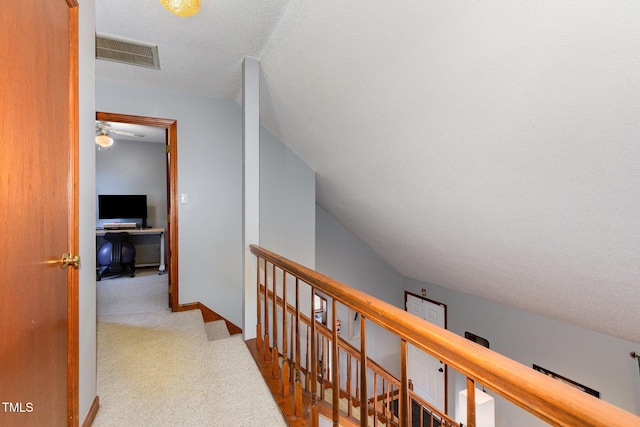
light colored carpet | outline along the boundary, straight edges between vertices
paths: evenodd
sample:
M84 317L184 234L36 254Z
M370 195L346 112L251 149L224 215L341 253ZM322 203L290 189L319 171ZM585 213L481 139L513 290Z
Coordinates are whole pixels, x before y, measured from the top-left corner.
M106 279L97 282L97 310L98 318L105 315L118 314L128 314L152 312L168 310L168 275L151 274L147 271L142 271L133 278L125 277Z
M209 342L200 310L172 313L166 307L166 275L105 280L98 282L98 392L100 407L93 425L97 427L108 426L261 426L274 427L286 424L255 363L240 335ZM158 295L163 295L162 304Z
M225 321L220 320L218 321L214 321L205 323L204 326L206 333L208 341L212 341L216 340L231 337Z

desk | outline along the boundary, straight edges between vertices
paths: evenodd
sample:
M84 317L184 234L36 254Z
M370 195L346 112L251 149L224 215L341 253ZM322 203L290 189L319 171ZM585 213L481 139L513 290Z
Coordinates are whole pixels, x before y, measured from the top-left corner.
M165 228L147 228L145 229L118 229L112 230L96 229L96 237L100 237L104 236L107 232L128 232L131 236L142 235L158 235L160 242L160 247L159 274L163 274L165 272L164 253L164 236Z

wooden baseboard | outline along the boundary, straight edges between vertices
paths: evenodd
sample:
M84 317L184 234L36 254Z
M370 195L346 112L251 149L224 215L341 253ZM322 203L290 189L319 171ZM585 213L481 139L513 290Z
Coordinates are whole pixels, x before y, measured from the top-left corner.
M199 309L201 310L204 322L208 322L221 320L225 321L228 330L231 335L241 334L243 332L242 329L222 316L212 310L205 305L199 302L194 303L182 304L177 306L175 311L185 311Z
M174 311L178 312L193 310L201 308L199 307L200 303L196 302L194 303L180 304L176 307Z
M82 422L82 427L90 427L93 423L98 412L99 408L99 397L96 395L92 403L85 419L83 423Z

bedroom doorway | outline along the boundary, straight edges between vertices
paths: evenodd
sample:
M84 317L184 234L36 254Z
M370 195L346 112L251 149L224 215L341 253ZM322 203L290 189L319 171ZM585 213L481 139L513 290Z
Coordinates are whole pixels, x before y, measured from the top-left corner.
M167 243L166 249L167 257L166 269L168 276L168 306L174 311L179 311L178 298L178 220L177 203L178 199L177 192L177 120L167 119L102 112L96 112L96 121L111 122L158 127L165 130L166 136L166 174L167 180L166 184L167 200L167 225L166 229Z

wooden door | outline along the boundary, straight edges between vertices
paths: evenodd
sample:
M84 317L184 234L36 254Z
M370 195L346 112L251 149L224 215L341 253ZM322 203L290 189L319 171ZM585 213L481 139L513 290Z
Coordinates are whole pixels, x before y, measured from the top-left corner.
M0 309L0 425L41 426L77 425L77 271L73 268L61 269L60 257L65 252L77 253L76 222L77 88L77 7L63 0L47 1L0 1L0 143Z
M443 412L446 412L446 382L445 365L441 361L427 353L420 350L410 344L408 346L408 376L412 380L415 392L426 401L436 408ZM446 311L444 305L407 293L406 298L405 310L421 318L446 329Z

